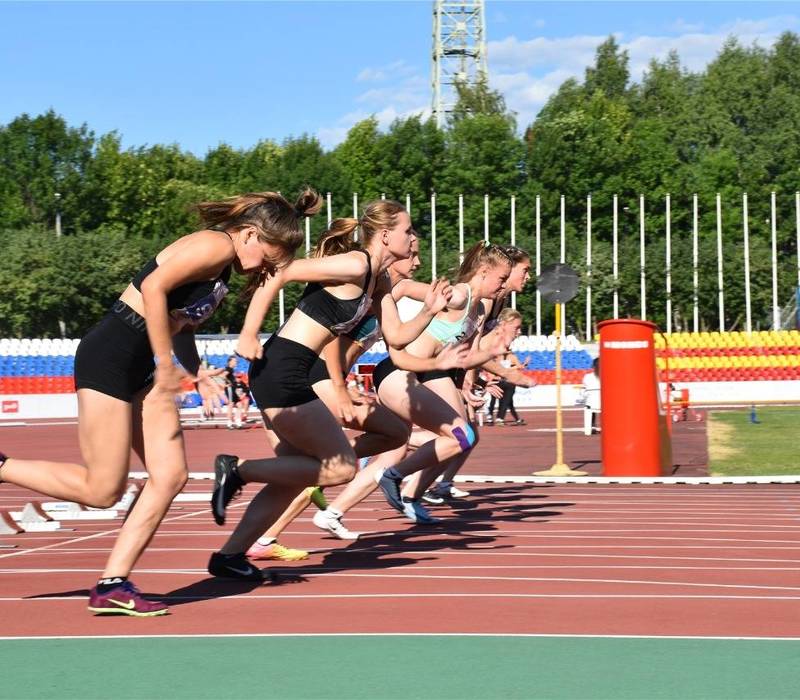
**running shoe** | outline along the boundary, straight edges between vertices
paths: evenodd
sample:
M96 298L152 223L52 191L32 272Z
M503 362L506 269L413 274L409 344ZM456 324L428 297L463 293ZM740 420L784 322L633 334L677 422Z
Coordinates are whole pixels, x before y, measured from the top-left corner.
M339 539L355 541L360 537L360 533L352 532L341 522L342 514L338 514L328 509L323 511L319 511L315 513L312 520L315 526L330 533Z
M469 492L459 489L451 484L439 484L429 490L434 496L444 498L442 499L461 498L469 497Z
M439 523L440 519L434 517L420 504L418 500L403 500L403 514L409 519L418 524L429 525Z
M266 545L262 545L257 542L251 546L246 555L249 559L258 560L275 560L291 562L307 559L310 555L307 551L285 547L276 542Z
M318 486L310 490L309 496L312 503L320 510L324 510L329 506L323 492L323 487Z
M236 456L220 454L215 459L214 465L215 477L215 484L211 500L212 514L217 525L225 525L226 509L231 500L240 493L245 482L240 477L237 468L238 459Z
M512 422L510 425L517 426L522 426L527 425L526 421L525 420L520 418Z
M400 513L404 512L401 491L402 477L393 477L386 473L390 470L385 470L378 480L378 484L386 499L390 506L391 506Z
M442 505L445 501L444 497L436 493L433 489L429 489L422 495L421 499L427 503L433 505Z
M168 608L164 603L146 600L132 582L126 580L105 593L99 593L96 586L92 588L90 592L88 610L98 615L124 615L142 617L158 616L168 614Z
M216 552L211 555L208 566L208 572L212 575L217 577L253 581L265 581L266 578L263 572L249 562L245 554L241 553L232 555L225 555L219 552Z

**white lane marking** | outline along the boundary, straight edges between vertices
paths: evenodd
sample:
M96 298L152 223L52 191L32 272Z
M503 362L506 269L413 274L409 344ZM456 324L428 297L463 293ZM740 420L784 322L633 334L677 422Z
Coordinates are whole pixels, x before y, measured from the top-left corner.
M460 581L486 581L532 583L566 583L646 586L665 586L695 588L746 589L772 591L800 591L800 586L782 586L751 584L707 583L679 581L662 581L635 579L620 579L561 577L531 577L442 575L391 573L384 571L378 573L330 572L315 573L301 568L288 570L284 573L300 575L306 578L329 578L414 579L424 581L437 580ZM183 569L179 570L141 570L142 573L173 575L189 575L194 576L207 574L206 569ZM99 571L97 570L77 570L76 572Z
M401 632L361 632L327 633L233 633L211 634L197 633L185 634L141 635L77 635L27 636L0 636L0 641L49 640L93 640L122 639L133 642L144 639L177 638L181 639L210 638L306 638L331 637L336 638L359 637L449 637L490 638L503 637L545 639L614 639L663 640L740 641L790 642L800 641L800 637L789 637L678 635L629 635L613 634L609 635L591 634L515 633L497 633Z
M243 596L235 596L236 601L263 600L333 599L452 598L488 598L577 599L703 599L772 601L777 600L800 601L800 596L778 596L703 594L542 594L516 593L394 593L355 594L282 594L268 595L250 594ZM35 598L0 597L0 602L37 602L62 601L85 601L86 596L63 596L59 597ZM214 595L202 596L180 596L158 595L159 600L168 601L174 600L205 601L211 602L228 600L234 597Z

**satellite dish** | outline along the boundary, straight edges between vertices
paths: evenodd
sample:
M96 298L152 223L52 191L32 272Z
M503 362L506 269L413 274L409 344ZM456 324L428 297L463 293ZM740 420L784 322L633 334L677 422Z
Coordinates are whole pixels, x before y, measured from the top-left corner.
M580 283L580 279L576 272L567 264L557 263L545 267L537 279L537 288L546 302L565 304L576 296Z

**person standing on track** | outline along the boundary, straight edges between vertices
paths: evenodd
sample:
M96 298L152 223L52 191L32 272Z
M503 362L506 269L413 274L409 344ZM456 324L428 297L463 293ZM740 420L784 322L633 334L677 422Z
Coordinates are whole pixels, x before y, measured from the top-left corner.
M145 599L127 576L153 536L176 494L184 487L188 473L176 399L184 373L191 375L204 400L218 403L223 388L213 379L222 372L201 370L193 330L210 317L224 298L231 269L251 275L253 286L289 262L303 240L300 220L319 211L321 200L317 193L307 189L293 205L282 196L271 192L247 194L221 201L200 203L197 207L206 228L177 239L143 266L106 316L83 337L75 356L79 441L85 465L37 460L24 460L0 455L0 479L57 498L102 508L111 507L124 493L128 477L131 448L138 454L150 476L121 528L99 582L90 591L89 610L97 614L151 616L167 614L167 605ZM173 364L173 353L184 369Z

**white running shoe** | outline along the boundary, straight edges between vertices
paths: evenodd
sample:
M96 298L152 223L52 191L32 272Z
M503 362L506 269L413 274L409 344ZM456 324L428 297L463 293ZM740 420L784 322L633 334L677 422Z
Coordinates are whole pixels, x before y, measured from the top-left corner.
M440 483L428 490L435 496L446 499L457 498L464 498L469 496L469 492L459 489L452 484Z
M407 501L403 500L403 514L413 522L426 525L440 523L440 519L434 517L417 501Z
M452 498L464 498L470 496L469 492L459 489L452 484L450 487L449 493Z
M329 508L323 511L321 510L315 513L312 520L315 526L330 533L339 539L352 541L356 540L360 537L360 533L352 532L341 522L342 514L335 515Z

